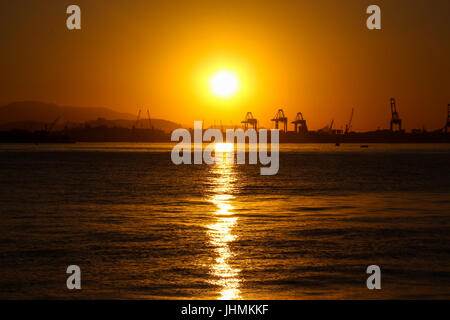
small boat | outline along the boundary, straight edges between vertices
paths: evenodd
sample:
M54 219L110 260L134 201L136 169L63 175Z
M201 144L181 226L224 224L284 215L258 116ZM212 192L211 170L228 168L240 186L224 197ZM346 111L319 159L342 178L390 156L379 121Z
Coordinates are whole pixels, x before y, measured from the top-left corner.
M360 148L367 148L370 146L366 145L361 145Z

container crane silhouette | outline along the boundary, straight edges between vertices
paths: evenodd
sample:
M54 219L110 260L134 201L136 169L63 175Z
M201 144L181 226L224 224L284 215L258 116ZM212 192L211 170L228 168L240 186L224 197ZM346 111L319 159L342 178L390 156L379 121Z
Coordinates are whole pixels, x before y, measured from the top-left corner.
M252 112L247 112L245 119L240 123L244 124L244 129L247 131L250 125L255 131L257 128L257 119L254 118L252 114Z
M275 122L275 129L279 129L279 122L283 123L283 131L286 132L287 132L287 118L284 113L283 109L279 109L275 115L273 119L270 120Z
M295 125L295 132L301 134L307 133L308 131L306 121L303 117L302 113L300 112L298 112L294 121L291 122Z
M390 101L391 110L392 116L390 123L390 130L393 131L394 131L395 126L397 126L399 132L402 131L402 121L399 116L396 105L396 101L395 98L391 98Z

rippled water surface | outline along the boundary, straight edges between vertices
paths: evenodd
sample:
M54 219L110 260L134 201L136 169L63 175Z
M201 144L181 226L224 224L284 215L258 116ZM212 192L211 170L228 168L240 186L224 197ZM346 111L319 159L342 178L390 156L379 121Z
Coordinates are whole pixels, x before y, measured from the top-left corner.
M260 176L259 165L232 165L225 162L213 165L174 165L170 160L170 144L109 144L40 145L0 145L0 298L89 298L212 299L450 298L450 145L394 145L374 144L365 149L353 144L337 146L325 144L281 145L279 174L275 176ZM79 265L82 271L82 290L73 292L66 289L66 267L72 264ZM372 291L366 288L366 267L373 263L382 268L382 290Z

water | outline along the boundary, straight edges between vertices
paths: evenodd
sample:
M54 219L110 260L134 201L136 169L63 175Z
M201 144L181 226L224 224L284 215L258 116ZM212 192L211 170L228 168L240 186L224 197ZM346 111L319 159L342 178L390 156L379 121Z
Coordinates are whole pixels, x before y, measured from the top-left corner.
M330 299L450 298L450 145L391 145L375 144L364 150L357 145L281 145L279 174L275 176L260 176L258 165L175 165L170 162L170 144L110 144L39 145L0 145L0 298L70 298L217 299ZM79 265L82 271L82 291L69 291L66 287L66 267L72 264ZM366 267L372 264L380 265L382 272L382 290L366 289Z

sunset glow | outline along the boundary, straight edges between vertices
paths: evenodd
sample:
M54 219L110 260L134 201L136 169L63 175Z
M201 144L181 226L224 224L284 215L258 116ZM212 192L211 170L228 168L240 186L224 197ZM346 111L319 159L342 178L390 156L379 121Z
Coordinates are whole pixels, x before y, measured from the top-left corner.
M214 75L211 80L211 88L214 93L219 96L224 97L228 97L232 95L237 91L238 87L238 81L236 77L233 73L226 71L221 71Z
M127 315L141 307L146 316L161 314L167 319L284 319L312 314L325 317L324 312L361 315L354 310L358 303L381 319L398 303L398 313L437 313L436 305L420 307L419 301L450 299L450 58L450 0L346 1L327 0L129 1L125 0L67 1L2 0L0 14L1 51L0 96L0 299L17 311L17 302L52 311L51 301L60 300L81 316L88 314L77 301L84 300L105 318L104 310ZM130 300L121 306L109 308L109 300Z

